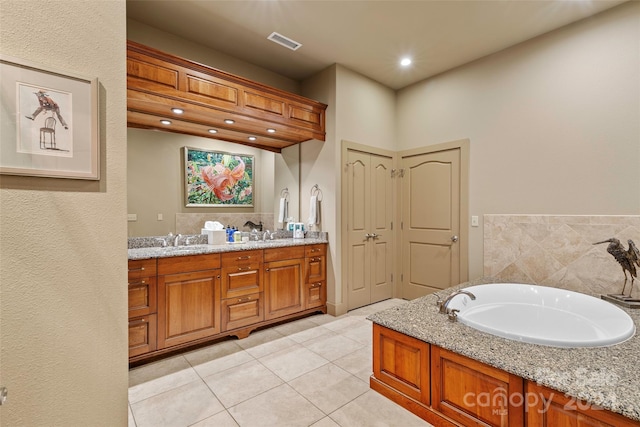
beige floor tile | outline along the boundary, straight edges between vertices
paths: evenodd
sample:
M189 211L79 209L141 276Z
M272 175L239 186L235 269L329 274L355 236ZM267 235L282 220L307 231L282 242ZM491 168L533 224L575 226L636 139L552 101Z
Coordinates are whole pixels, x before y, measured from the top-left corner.
M188 426L205 419L224 410L224 408L205 384L200 380L179 387L131 405L137 427L158 427L162 426L179 427Z
M341 426L347 427L426 427L431 425L373 390L370 390L365 393L334 412L329 416Z
M368 345L372 343L372 330L373 332L372 324L368 324L348 330L346 330L340 334L360 343Z
M285 336L289 336L293 334L311 329L317 327L317 323L316 323L306 318L301 319L285 323L281 325L274 327L274 330L280 333Z
M204 378L223 371L243 364L254 360L256 359L244 350L224 355L220 354L220 357L194 366L194 369L202 379Z
M137 427L131 409L130 405L128 405L128 427Z
M270 354L258 360L265 366L285 381L289 381L328 363L328 360L300 345L294 347L288 348L276 353Z
M183 354L184 358L194 367L201 364L243 351L243 348L239 346L237 340L230 341L223 341Z
M346 315L338 318L332 322L327 323L322 326L328 329L337 333L342 333L346 331L366 325L371 324L369 321L365 320L365 318L360 316L350 316Z
M277 387L244 402L229 409L231 415L241 427L305 427L311 425L325 416L322 412L303 397L287 384Z
M296 344L296 342L276 331L272 329L268 329L266 330L257 332L242 340L238 340L238 344L248 353L254 357L259 358L292 346Z
M129 387L130 387L156 379L160 378L166 375L184 370L190 368L189 364L183 356L179 355L174 357L169 358L137 367L133 368L129 371Z
M326 414L329 414L359 396L368 391L368 385L341 368L333 364L328 364L288 382L293 388Z
M304 346L328 360L333 361L353 352L361 348L365 345L346 337L342 335L328 335L304 342Z
M319 325L323 325L334 321L338 318L329 314L320 314L318 315L313 316L306 318L309 320Z
M258 395L266 391L281 385L283 381L258 361L254 360L205 378L205 382L227 409L228 408Z
M312 339L316 339L316 338L330 334L335 334L335 332L321 326L316 326L315 328L309 329L292 334L287 337L299 343L304 343Z
M329 417L326 417L311 425L310 427L340 427L340 425L338 424L333 420ZM346 427L348 426L343 426Z
M194 369L189 366L188 368L168 374L159 378L148 381L129 388L128 392L129 402L133 404L151 397L168 391L189 383L202 380L200 378Z
M238 425L233 418L227 411L223 411L204 420L196 423L189 427L238 427Z
M334 361L333 363L365 382L367 384L369 384L369 379L372 374L372 349L370 346L364 347Z

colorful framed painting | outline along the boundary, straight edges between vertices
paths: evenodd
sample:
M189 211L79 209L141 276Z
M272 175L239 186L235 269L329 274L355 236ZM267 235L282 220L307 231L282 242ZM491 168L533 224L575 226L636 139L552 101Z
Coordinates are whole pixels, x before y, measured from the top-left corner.
M96 79L44 68L22 60L0 55L0 150L0 174L95 180L99 179L98 83Z
M196 148L184 147L186 207L253 207L254 193L254 156L227 153Z

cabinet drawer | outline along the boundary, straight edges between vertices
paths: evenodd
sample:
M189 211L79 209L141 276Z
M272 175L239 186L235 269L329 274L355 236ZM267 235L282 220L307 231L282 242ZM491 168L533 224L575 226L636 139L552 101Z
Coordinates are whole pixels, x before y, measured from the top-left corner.
M202 255L194 255L163 258L158 259L158 265L157 269L159 275L174 274L187 272L200 271L220 268L220 254L206 254Z
M308 283L306 288L307 290L305 304L306 309L324 306L326 303L326 296L327 290L325 281L319 281L321 282Z
M264 249L264 261L266 262L284 260L300 258L304 258L305 250L304 246L291 246L293 247L288 247L268 249Z
M157 306L157 294L156 277L146 277L136 281L130 281L128 285L128 300L129 318L130 318L148 315L156 312Z
M253 265L258 264L262 262L263 250L252 250L250 251L241 251L222 253L221 258L222 267L225 267L229 265Z
M262 273L261 262L254 265L243 266L239 265L222 268L222 299L241 296L263 291L262 278Z
M223 300L221 309L222 315L222 330L224 331L250 325L264 320L264 309L262 293L256 293L236 298L232 298Z
M131 319L129 322L129 357L135 356L156 350L157 334L157 319L155 314L139 318Z
M305 267L305 282L308 283L317 282L326 280L326 256L320 255L316 255L311 257L306 258Z
M314 244L316 245L311 245L305 246L305 256L308 257L321 256L325 256L326 254L327 245L325 244Z
M151 277L156 275L156 259L154 258L152 259L130 260L128 262L128 282L137 281L145 277Z

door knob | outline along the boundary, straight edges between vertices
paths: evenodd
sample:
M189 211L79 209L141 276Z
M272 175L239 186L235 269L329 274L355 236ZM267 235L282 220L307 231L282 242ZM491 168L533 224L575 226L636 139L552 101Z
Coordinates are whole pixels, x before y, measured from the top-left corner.
M455 243L456 242L460 239L459 238L457 235L455 235L451 237L451 241Z

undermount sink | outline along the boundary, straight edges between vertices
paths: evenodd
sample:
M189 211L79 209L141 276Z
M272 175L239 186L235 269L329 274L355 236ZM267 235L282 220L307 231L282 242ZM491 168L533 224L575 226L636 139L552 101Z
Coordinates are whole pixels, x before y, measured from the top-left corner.
M630 316L620 308L606 301L584 294L563 289L525 284L502 283L472 286L462 289L472 293L477 299L472 300L464 294L457 296L449 303L448 308L458 310L457 319L462 323L476 329L508 339L549 346L570 348L577 347L600 347L618 344L632 337L635 333L635 325Z

